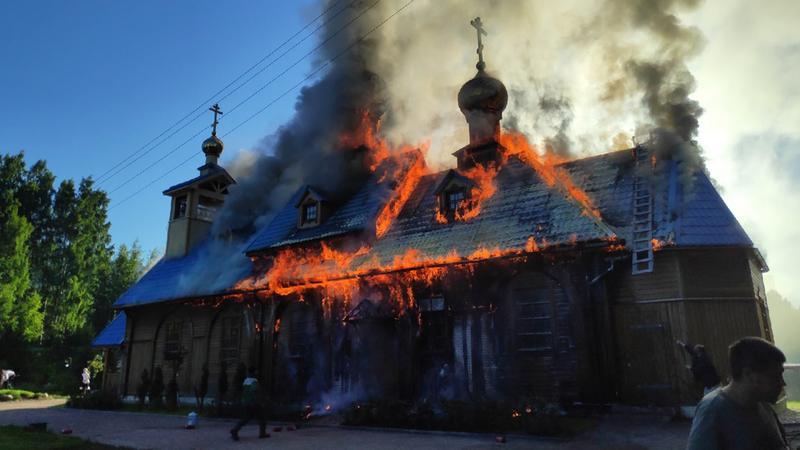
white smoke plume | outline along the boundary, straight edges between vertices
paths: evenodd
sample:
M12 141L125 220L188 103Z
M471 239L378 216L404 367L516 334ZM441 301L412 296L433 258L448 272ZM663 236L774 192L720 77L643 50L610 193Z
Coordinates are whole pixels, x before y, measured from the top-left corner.
M695 82L686 68L686 60L696 54L704 42L696 29L682 25L675 13L698 6L696 0L609 0L598 2L571 0L556 3L543 1L417 0L334 64L321 80L303 89L297 101L295 117L273 135L265 138L255 153L245 153L247 171L240 160L233 164L238 173L250 173L238 179L214 225L213 234L229 238L210 247L209 255L215 261L242 260L241 250L254 233L265 225L300 186L310 182L336 199L348 196L367 175L363 151L340 149L338 136L356 126L364 109L381 118L384 132L395 145L430 141L429 164L436 168L453 166L452 152L467 143L466 125L456 103L458 89L476 73L476 30L469 25L472 18L481 16L487 32L484 52L488 71L505 83L510 94L503 125L526 133L533 141L558 152L578 156L630 146L630 137L638 130L654 130L671 144L660 153L676 155L690 167L701 167L698 147L692 145L701 108L690 98ZM342 23L367 10L367 14L325 44L320 60L331 58L407 2L403 1L358 1L345 4L346 11L321 34L327 38ZM205 274L191 274L186 280L217 280L224 285L229 279ZM199 264L203 271L218 270L219 264Z

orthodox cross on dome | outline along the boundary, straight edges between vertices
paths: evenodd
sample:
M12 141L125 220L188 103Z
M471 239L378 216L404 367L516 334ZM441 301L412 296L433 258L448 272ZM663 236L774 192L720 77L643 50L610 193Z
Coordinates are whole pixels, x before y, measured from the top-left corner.
M216 103L210 108L208 109L213 112L214 112L214 120L212 126L212 136L216 136L216 128L219 122L218 121L218 115L222 115L223 113L220 109L218 103Z
M469 22L476 29L478 42L477 53L479 57L479 61L476 66L479 71L483 71L485 68L485 64L482 53L483 49L482 39L482 35L486 36L487 34L483 27L480 17L477 17Z

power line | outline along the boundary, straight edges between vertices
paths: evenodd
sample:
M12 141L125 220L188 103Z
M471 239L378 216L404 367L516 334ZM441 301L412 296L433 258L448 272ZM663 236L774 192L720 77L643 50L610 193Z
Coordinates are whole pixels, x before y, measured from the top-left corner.
M228 116L242 105L251 99L304 60L313 54L341 32L350 26L357 20L378 4L381 0L376 1L330 35L311 50L298 59L283 71L274 77L228 111ZM109 194L117 191L177 151L193 139L202 133L206 129L211 127L207 126L200 130L188 139L175 147L150 164L109 191ZM177 131L169 136L172 137ZM182 130L188 123L181 128Z
M195 121L205 113L204 107L206 106L216 97L238 81L270 57L343 1L344 0L336 0L333 4L324 10L296 32L225 86L216 92L210 97L202 102L195 108L162 132L99 176L95 181L99 185L102 181L106 181L131 165L147 154L190 124ZM200 109L204 109L201 113L197 115L177 130L156 144L151 148L131 161L123 167L115 171L119 167L127 162L146 148L166 134ZM292 47L292 49L296 47L307 39L328 22L337 16L350 5L347 5L332 16L328 21L324 22L307 35ZM255 77L252 77L227 94L223 98L228 96L252 80ZM286 52L271 62L257 74L261 73L288 52Z
M415 0L409 0L408 2L357 39L353 43L337 54L302 80L278 96L265 106L256 112L227 132L223 138L260 114L287 94L295 89L314 76L326 67L348 52L359 43L372 33L384 25L398 14L414 3ZM180 163L142 187L119 202L109 207L109 211L126 202L193 159L197 156L193 154Z

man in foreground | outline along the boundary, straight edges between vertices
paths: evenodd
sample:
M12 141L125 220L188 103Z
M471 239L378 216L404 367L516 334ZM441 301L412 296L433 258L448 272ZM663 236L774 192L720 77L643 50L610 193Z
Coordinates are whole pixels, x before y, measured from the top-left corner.
M271 436L266 431L266 419L263 404L263 394L256 376L256 367L250 367L248 377L243 381L242 398L242 404L244 408L244 417L229 431L233 440L238 441L239 437L238 433L240 429L252 419L257 418L259 426L259 438L266 438Z
M789 448L784 429L770 404L774 404L778 399L784 386L783 373L784 354L770 342L757 337L747 337L737 341L729 347L730 372L732 380L727 386L712 391L703 398L697 408L688 441L687 450L785 450Z

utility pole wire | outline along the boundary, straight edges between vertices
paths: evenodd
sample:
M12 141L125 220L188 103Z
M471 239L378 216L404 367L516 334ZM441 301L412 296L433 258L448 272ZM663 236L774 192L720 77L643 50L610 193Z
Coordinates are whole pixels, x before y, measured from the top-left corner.
M330 6L275 48L225 86L169 127L163 131L157 136L149 141L99 176L96 180L99 186L101 181L106 181L126 168L157 147L203 115L204 111L194 117L175 132L174 132L119 170L114 170L124 164L185 120L193 114L202 109L217 96L223 92L250 72L322 17L344 0L337 0ZM294 48L309 37L327 23L326 21L296 44ZM244 83L226 95L226 97L240 88L252 79L252 77ZM349 6L349 4L332 16L331 20L337 16ZM271 65L281 57L278 57L267 66ZM263 68L259 73L263 72Z
M414 3L415 0L410 0L393 13L357 39L349 46L329 60L292 87L274 99L264 107L238 124L232 129L227 132L223 137L228 135L264 111L283 97L295 89L314 76L337 59L346 53L372 33L381 27L398 14ZM153 180L141 188L109 208L109 211L126 202L146 189L195 158L196 154L192 154L188 158Z
M375 2L330 35L323 41L311 50L298 59L283 71L274 77L228 111L227 115L229 116L241 106L287 73L301 62L313 54L333 38L353 24L357 20L378 4L382 0L376 0ZM203 131L210 127L206 126L188 139L172 149L168 152L120 184L116 186L108 192L109 194L117 191L177 151ZM199 114L205 114L205 110ZM306 77L302 82L310 77ZM177 131L170 136L171 138Z

